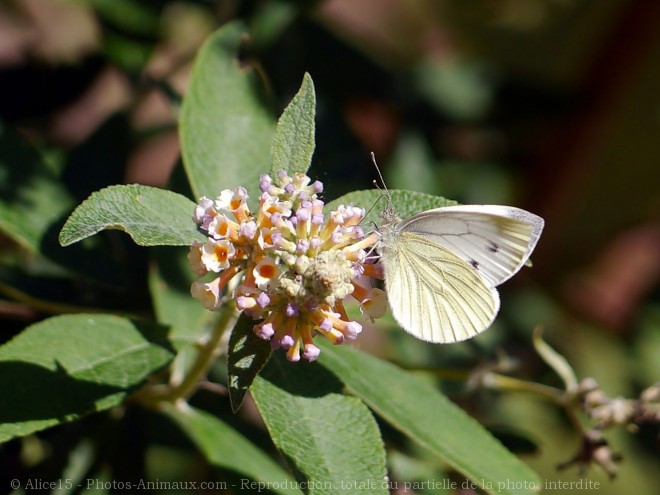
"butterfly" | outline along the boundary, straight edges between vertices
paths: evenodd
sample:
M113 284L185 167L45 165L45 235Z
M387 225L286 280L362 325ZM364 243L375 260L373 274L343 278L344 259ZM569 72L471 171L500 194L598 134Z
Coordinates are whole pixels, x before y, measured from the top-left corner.
M388 301L394 317L402 328L419 339L436 343L452 343L472 338L489 327L498 313L500 302L496 287L512 277L526 262L537 244L544 226L544 220L535 214L515 207L495 205L467 205L443 207L424 211L402 221L397 219L388 194L389 205L383 213L386 223L378 229L380 233L377 249L383 267Z

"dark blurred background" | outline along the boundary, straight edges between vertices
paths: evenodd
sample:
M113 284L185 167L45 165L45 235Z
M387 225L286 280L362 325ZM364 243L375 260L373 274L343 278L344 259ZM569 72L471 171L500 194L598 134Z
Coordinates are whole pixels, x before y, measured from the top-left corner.
M376 175L368 154L374 151L390 188L404 188L441 195L466 203L502 203L519 205L546 218L546 229L533 258L534 265L503 288L503 310L496 329L475 340L487 353L502 347L538 379L552 375L530 355L531 328L541 323L551 344L567 356L581 378L593 375L609 394L631 396L660 378L660 34L660 2L653 0L334 0L319 1L7 0L0 3L0 118L22 136L66 182L78 200L106 184L137 182L164 187L179 159L177 111L197 49L215 28L238 17L248 24L252 39L244 56L258 64L278 114L299 87L304 71L311 72L317 91L317 148L311 173L324 181L328 198L370 186ZM554 465L572 456L578 440L552 406L516 394L498 398L490 413L481 412L484 422L514 425L539 448L526 459L545 477L556 478ZM597 472L593 475L604 483L599 493L649 493L658 460L657 428L633 435L616 431L611 441L626 457L618 480L611 484ZM372 329L362 345L411 366L446 365L471 352L466 345L433 348L393 332L384 345ZM13 306L0 306L8 320L31 319ZM405 470L405 461L393 455L394 469ZM576 479L575 471L560 475Z

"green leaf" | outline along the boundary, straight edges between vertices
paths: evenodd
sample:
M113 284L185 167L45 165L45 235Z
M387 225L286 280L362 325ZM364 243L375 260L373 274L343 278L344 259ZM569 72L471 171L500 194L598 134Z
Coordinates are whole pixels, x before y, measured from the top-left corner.
M238 56L246 33L244 25L239 22L231 22L223 26L206 41L197 57L188 89L184 98L180 128L184 163L193 192L198 197L205 195L214 199L222 189L244 186L252 199L251 204L255 204L259 194L259 175L267 171L270 160L269 153L274 130L274 118L264 103L259 77L252 68L241 65Z
M261 3L257 5L252 16L252 21L250 27L250 31L252 34L252 47L259 53L264 51L276 43L277 40L282 34L295 20L301 11L298 6L286 0L272 0L265 3Z
M51 318L31 326L0 348L0 442L47 428L60 423L74 420L85 414L110 408L122 402L128 393L144 382L149 375L159 370L169 362L173 355L167 339L167 328L106 315L68 315Z
M385 172L387 183L397 188L414 190L433 194L438 192L438 186L437 173L438 165L435 160L429 142L420 131L416 132L409 131L402 134L398 140Z
M458 205L456 201L424 193L397 189L389 191L395 210L400 218L404 219L426 210L447 206ZM345 205L351 203L355 206L365 208L368 212L362 224L375 224L379 225L383 223L380 214L387 204L386 194L380 190L374 189L372 190L361 190L352 192L332 201L325 206L326 211L334 210L341 204Z
M536 351L546 364L552 368L562 380L566 391L571 392L577 392L578 381L573 369L566 358L550 346L542 337L543 330L541 326L537 326L534 330L533 339L533 344Z
M185 376L193 366L199 353L199 342L218 314L205 309L202 304L191 296L190 287L195 277L191 270L187 257L188 250L183 248L159 246L149 249L153 260L148 279L150 292L156 317L158 321L171 327L170 340L178 353L170 366L170 375L176 379Z
M315 146L315 116L316 100L314 86L311 76L305 73L301 87L290 103L285 109L278 121L271 149L272 163L270 174L277 181L277 173L282 170L286 170L290 176L297 172L306 173L310 165Z
M210 463L216 466L232 470L247 476L256 483L246 480L240 481L246 483L238 492L254 493L267 490L284 495L301 494L294 481L290 479L288 473L275 463L271 458L228 425L213 415L186 405L180 408L171 406L164 410L182 429L191 439L203 453Z
M302 479L309 481L309 494L387 494L384 446L376 423L370 412L360 400L342 394L342 384L326 370L315 363L292 364L285 359L282 352L276 352L268 364L253 383L251 393L276 446L292 462Z
M245 395L255 378L267 362L271 354L271 347L269 342L258 337L253 331L254 321L242 313L231 334L228 347L228 385L231 404L233 412L238 411L244 399Z
M638 328L633 344L635 352L634 355L634 366L637 372L638 382L642 385L649 385L656 382L660 376L660 360L656 358L660 353L660 305L656 302L649 302L646 306L640 309Z
M106 21L117 26L121 26L122 29L133 33L139 33L145 35L157 36L159 27L160 27L158 10L154 8L150 8L149 5L138 0L82 0L94 7L100 17Z
M188 250L180 248L168 247L155 247L150 250L153 260L148 280L155 313L159 322L172 327L171 341L196 342L203 334L206 327L217 314L206 310L200 302L192 297L190 291L191 284L196 278L191 269L187 257Z
M51 227L61 219L74 205L74 201L53 172L47 168L39 154L22 141L20 137L0 121L0 229L18 243L34 253L40 252Z
M85 276L88 280L100 281L105 285L119 285L123 282L116 258L99 239L64 250L58 242L58 235L66 219L76 202L49 163L45 162L36 150L27 145L19 135L0 122L0 230L29 252L43 256L20 257L16 267L21 276L13 281L3 273L4 282L11 285L11 289L29 293L37 298L64 298L66 294L62 290L55 289L56 295L45 296L59 282L54 275L61 277L70 276L62 268ZM25 273L33 277L35 291L28 287L31 283L26 284ZM99 263L98 259L103 259L105 263Z
M477 64L456 59L451 61L445 60L441 62L432 57L418 63L412 73L413 79L417 92L432 106L443 114L448 115L456 119L472 121L483 119L491 107L493 97L492 90L493 86L487 78L485 67Z
M94 193L74 210L62 229L60 236L61 245L66 246L91 236L102 230L120 230L128 233L137 244L144 246L167 245L190 245L195 240L203 241L208 239L197 230L197 226L192 219L196 204L179 194L153 187L134 184L111 186Z
M452 467L477 483L489 493L498 494L527 494L536 493L532 485L541 486L538 476L526 465L505 448L475 420L444 396L429 382L380 359L346 347L336 348L321 341L322 352L319 361L339 377L352 393L364 400L371 409L404 434L443 459Z

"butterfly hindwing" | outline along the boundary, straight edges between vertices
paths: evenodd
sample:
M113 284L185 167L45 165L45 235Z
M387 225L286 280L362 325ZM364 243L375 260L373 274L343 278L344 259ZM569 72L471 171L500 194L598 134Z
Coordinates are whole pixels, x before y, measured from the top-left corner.
M391 236L382 249L388 298L395 318L404 329L418 338L431 342L442 343L461 341L470 338L484 330L491 324L499 308L499 298L495 289L487 285L474 268L442 245L409 232L400 232Z

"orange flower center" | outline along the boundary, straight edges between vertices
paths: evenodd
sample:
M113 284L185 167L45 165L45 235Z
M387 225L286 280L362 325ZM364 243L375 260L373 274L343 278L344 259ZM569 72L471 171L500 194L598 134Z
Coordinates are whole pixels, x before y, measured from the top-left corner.
M215 249L215 255L217 259L223 262L227 260L228 256L228 251L226 247L224 246L217 246Z
M271 278L275 275L275 266L269 264L265 264L259 268L259 275L262 277L270 279Z

